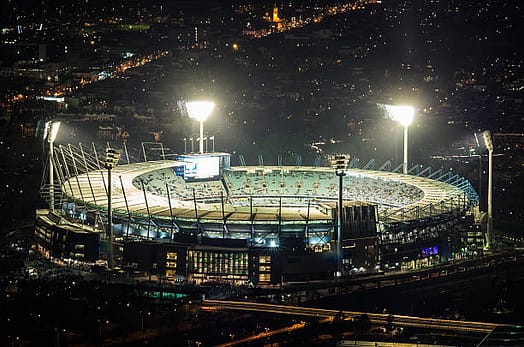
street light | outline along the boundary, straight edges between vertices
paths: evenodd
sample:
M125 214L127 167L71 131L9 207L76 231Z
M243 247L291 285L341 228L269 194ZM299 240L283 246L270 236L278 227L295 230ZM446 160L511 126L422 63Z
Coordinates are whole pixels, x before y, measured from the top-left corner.
M343 192L343 177L345 176L345 172L348 168L349 164L350 156L349 154L334 154L329 156L329 159L332 167L335 171L335 173L339 178L339 186L337 220L337 252L336 250L337 258L337 277L341 276L343 271L342 260L342 232L341 228L342 222L342 214Z
M388 115L391 119L400 123L404 128L404 146L403 169L403 174L408 174L408 128L411 124L414 118L415 109L411 106L389 105L385 105L386 111Z
M207 119L214 107L214 103L209 101L193 101L189 102L186 102L186 108L188 112L190 118L193 118L200 122L200 135L199 152L204 154L204 147L203 124Z
M58 133L59 128L61 123L58 121L54 122L50 121L46 123L44 134L44 139L46 136L49 144L49 185L50 183L49 191L50 197L49 206L51 211L54 211L54 142Z
M106 148L105 167L108 171L108 182L107 193L108 197L107 202L107 218L108 220L107 235L109 243L108 250L108 267L113 269L113 244L112 205L111 206L112 200L112 188L111 190L112 185L111 170L118 164L120 157L120 151L112 148Z
M488 218L487 225L486 242L485 249L489 251L491 247L491 239L493 223L492 208L492 182L493 144L491 135L489 130L485 130L482 134L485 146L488 150Z

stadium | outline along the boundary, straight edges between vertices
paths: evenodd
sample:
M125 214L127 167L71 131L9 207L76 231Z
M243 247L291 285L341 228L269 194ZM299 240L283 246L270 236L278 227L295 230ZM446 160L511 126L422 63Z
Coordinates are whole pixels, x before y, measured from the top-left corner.
M273 166L258 165L246 166L243 157L239 158L240 165L232 166L233 157L225 152L175 154L161 144L145 143L135 152L122 143L116 156L109 146L55 145L50 141L49 158L40 193L50 208L38 210L35 225L35 248L43 256L64 263L90 267L108 265L137 276L146 274L170 281L188 281L192 283L226 282L256 286L284 285L288 283L335 280L339 276L429 266L481 251L483 234L472 213L478 204L478 196L468 181L452 172L415 165L405 174L400 173L402 166L394 167L389 161L380 166L373 160L364 163L353 157L342 172L335 172L327 159L319 156L312 166L303 166L300 159L293 165L283 165L281 159Z

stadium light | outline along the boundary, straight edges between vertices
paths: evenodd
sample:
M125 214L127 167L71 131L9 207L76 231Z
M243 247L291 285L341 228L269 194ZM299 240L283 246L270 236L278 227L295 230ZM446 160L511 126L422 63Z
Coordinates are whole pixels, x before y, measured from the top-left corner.
M61 122L57 121L53 122L51 121L46 123L44 134L44 137L46 137L49 144L49 192L50 196L49 205L51 211L54 211L54 143L60 127Z
M118 164L120 157L120 151L112 148L106 148L105 167L108 171L108 177L107 200L107 218L108 220L107 235L109 243L108 250L108 267L112 269L114 265L113 260L113 240L112 207L112 185L111 170Z
M339 186L337 220L337 277L341 276L343 271L343 267L342 260L343 262L342 247L342 231L341 227L342 221L342 214L343 192L343 177L345 176L345 172L349 166L350 154L334 154L329 156L329 159L332 167L335 171L335 173L339 178Z
M55 121L57 122L50 122L49 127L48 137L48 141L49 143L53 143L56 139L61 123L60 121Z
M408 173L408 129L414 118L415 109L411 106L399 105L384 105L389 118L400 123L404 129L404 144L403 149L404 153L403 162L403 173L406 174Z
M488 215L487 228L485 249L488 251L491 249L491 239L493 223L492 208L492 187L493 153L494 148L491 135L489 130L485 130L482 134L483 139L486 147L488 151L488 204Z
M186 102L186 108L190 118L193 118L200 122L200 135L199 152L202 153L204 152L203 128L203 124L207 119L209 115L213 109L215 104L209 101L192 101L190 102Z

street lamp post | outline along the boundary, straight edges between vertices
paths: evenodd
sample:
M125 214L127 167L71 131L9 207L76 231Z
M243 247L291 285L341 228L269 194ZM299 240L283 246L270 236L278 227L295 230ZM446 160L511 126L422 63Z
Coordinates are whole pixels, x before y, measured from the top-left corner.
M108 225L107 230L108 244L108 267L112 269L114 265L113 260L113 241L112 208L112 183L111 170L117 165L120 158L120 153L118 150L111 148L106 148L105 167L108 171L107 203L107 213Z
M61 123L58 121L54 122L48 122L46 125L46 134L49 145L49 193L50 197L49 204L50 211L54 211L54 143Z
M335 154L331 155L329 159L332 167L335 171L335 173L339 178L339 185L337 213L337 253L336 251L337 259L337 277L341 276L343 271L343 267L342 260L343 262L342 245L342 230L341 228L342 224L343 190L343 178L345 175L345 171L348 169L350 156L349 154Z
M385 105L386 111L388 115L392 120L397 121L402 125L404 129L403 164L403 174L408 174L408 128L411 124L413 120L414 116L414 107L410 106Z
M491 241L493 224L492 207L492 181L493 159L493 144L491 135L489 130L485 130L482 134L485 145L488 150L488 203L488 218L487 225L486 242L485 249L489 251L491 248Z
M186 103L186 108L188 112L190 118L196 119L200 124L199 153L204 153L204 137L203 124L207 119L214 107L214 103L207 101L194 101Z

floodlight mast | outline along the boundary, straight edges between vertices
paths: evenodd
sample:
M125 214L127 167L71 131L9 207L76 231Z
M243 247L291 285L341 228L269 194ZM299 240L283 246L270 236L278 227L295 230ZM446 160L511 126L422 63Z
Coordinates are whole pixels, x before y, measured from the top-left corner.
M488 151L488 212L488 216L486 237L485 250L489 251L491 248L491 241L493 224L492 205L492 186L493 156L493 144L491 135L489 130L485 130L482 134L485 145Z
M336 251L337 261L337 271L336 278L342 276L343 272L343 265L342 242L342 231L341 227L342 223L342 216L343 194L343 179L349 166L350 154L334 154L329 156L330 163L336 174L339 178L339 188L337 212L337 247Z
M108 244L108 268L114 268L113 253L113 234L112 211L112 183L111 170L118 164L120 157L120 151L112 148L106 148L105 167L108 171L108 177L107 200L107 213L108 225L107 230Z
M193 118L200 122L200 127L199 150L199 153L204 153L204 137L203 124L207 119L214 107L214 103L209 101L191 101L186 103L186 108L190 118Z
M51 211L54 211L54 143L61 123L58 121L54 122L50 122L46 124L46 128L47 138L49 145L49 194L50 194L49 207Z
M408 174L408 128L411 124L414 118L415 109L411 106L399 105L385 105L386 111L389 117L393 120L399 122L403 126L404 130L404 136L403 143L404 141L403 152L403 174Z

